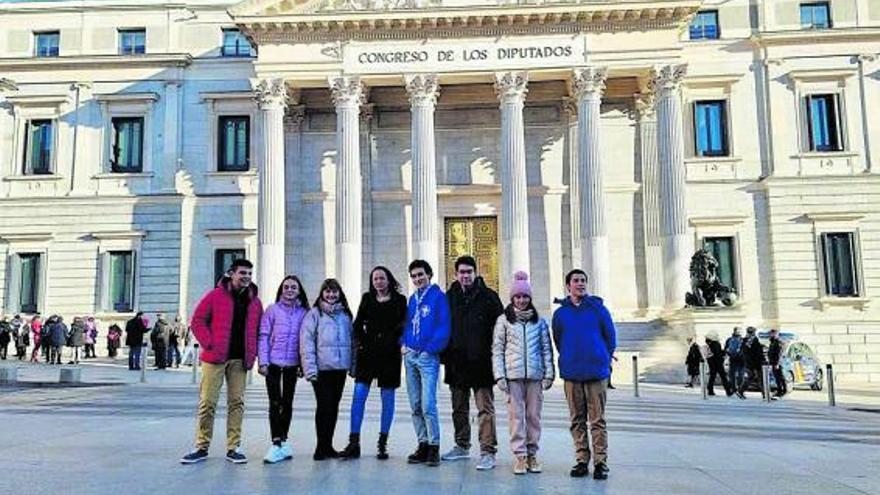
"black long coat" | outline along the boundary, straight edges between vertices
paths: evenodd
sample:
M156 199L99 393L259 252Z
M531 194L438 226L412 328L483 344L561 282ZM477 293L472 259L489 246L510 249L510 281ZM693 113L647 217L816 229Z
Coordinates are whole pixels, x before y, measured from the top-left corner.
M380 388L398 388L400 384L402 358L400 348L400 342L407 313L407 298L396 291L392 291L391 300L380 303L369 291L363 295L353 324L352 343L354 350L354 377L357 382L370 384L375 378Z
M148 331L141 318L137 316L126 322L126 337L125 344L128 346L142 346L144 343L144 334Z
M492 346L495 321L503 312L503 306L496 292L486 286L482 278L477 277L471 290L465 293L457 280L452 284L446 294L450 309L451 321L451 333L448 346L440 357L445 366L445 383L453 386L464 387L491 387L495 382L492 367Z
M691 344L685 363L687 367L687 372L689 376L695 376L700 374L700 362L704 360L698 344L695 342Z

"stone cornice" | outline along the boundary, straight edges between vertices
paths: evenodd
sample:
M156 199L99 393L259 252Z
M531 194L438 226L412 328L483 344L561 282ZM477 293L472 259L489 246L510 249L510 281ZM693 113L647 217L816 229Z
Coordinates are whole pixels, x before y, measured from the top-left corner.
M795 30L764 32L751 36L748 41L757 46L766 46L811 43L851 41L873 41L880 37L880 28L874 27L860 27L856 28L844 28Z
M117 55L70 56L52 57L36 57L0 58L0 72L8 71L76 69L111 68L156 67L184 67L190 65L193 59L190 54L180 53L173 53L169 54Z
M430 37L475 36L490 36L503 34L556 33L574 33L586 31L613 31L639 29L661 29L675 27L687 22L699 8L701 0L663 0L650 2L572 2L537 5L517 5L462 7L432 7L416 9L378 11L374 10L334 11L307 13L289 13L274 15L237 15L233 12L234 19L248 36L258 43L277 42L365 39L406 39Z

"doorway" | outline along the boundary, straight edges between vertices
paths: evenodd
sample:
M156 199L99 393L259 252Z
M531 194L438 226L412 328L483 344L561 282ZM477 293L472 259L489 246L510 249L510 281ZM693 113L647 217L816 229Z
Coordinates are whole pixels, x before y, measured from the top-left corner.
M478 274L482 276L486 285L498 292L499 286L499 258L497 217L491 216L484 217L445 217L444 222L444 260L447 285L455 280L455 272L454 263L457 258L464 255L471 255L476 259L478 266Z

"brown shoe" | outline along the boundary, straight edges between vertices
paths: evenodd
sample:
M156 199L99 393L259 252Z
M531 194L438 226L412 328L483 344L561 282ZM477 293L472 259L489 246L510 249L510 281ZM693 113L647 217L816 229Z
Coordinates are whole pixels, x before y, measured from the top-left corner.
M513 473L517 475L521 475L526 474L528 469L527 466L527 462L525 457L517 457L515 461L513 469Z
M537 460L536 456L532 455L533 456L528 456L527 461L527 468L528 472L533 473L542 473L542 467L541 463Z

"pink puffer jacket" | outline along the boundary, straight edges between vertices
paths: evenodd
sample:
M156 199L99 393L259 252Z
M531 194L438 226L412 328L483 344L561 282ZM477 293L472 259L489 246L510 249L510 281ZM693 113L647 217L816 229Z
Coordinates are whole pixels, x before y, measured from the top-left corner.
M203 363L222 364L227 361L234 308L234 300L228 286L228 279L222 279L215 288L209 292L201 299L194 312L191 323L192 332L202 347L200 355ZM248 307L245 323L245 366L248 370L253 366L257 352L257 341L259 325L263 310L256 286L252 284L249 289L251 301Z

